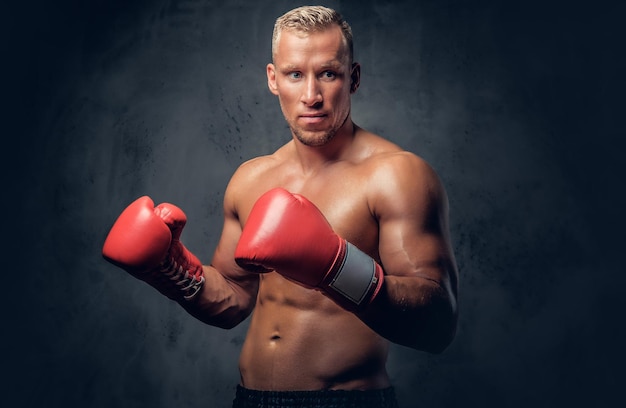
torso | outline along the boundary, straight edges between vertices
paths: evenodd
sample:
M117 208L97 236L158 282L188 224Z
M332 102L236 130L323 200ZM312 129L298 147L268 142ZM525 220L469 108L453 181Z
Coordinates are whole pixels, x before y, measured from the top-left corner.
M373 331L353 314L344 310L319 292L302 287L273 272L262 275L256 305L240 358L241 384L252 389L271 390L346 389L369 389L386 387L390 384L385 367L389 343ZM376 160L400 150L396 146L367 132L360 137L367 140L368 150L361 149L349 159L333 162L311 174L304 174L293 157L293 146L288 144L272 155L254 161L254 179L238 193L238 216L243 226L255 200L267 190L279 186L308 198L318 207L338 234L378 260L378 231L377 222L369 207L370 180L376 168Z

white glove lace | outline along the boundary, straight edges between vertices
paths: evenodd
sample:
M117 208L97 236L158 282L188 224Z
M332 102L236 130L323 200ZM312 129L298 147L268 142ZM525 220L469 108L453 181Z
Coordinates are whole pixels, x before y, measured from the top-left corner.
M186 270L173 259L168 256L161 266L160 270L169 280L174 282L184 294L184 299L189 300L196 296L200 290L205 280L202 275L198 276L190 273L189 270Z

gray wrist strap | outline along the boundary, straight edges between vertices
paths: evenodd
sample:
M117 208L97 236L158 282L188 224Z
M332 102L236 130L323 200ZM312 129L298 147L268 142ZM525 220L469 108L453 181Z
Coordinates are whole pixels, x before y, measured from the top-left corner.
M343 264L334 278L328 286L355 304L360 305L366 298L372 286L375 286L378 280L376 273L376 268L375 261L369 256L350 243L346 241L346 254Z

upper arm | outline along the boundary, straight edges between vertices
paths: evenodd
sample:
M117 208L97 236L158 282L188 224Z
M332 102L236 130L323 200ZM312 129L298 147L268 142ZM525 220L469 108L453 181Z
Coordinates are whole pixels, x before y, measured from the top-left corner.
M233 282L241 284L245 289L252 290L256 296L259 278L257 274L252 274L239 266L235 261L234 253L242 232L245 219L257 197L263 192L263 183L259 180L263 180L266 169L272 165L273 161L270 156L259 156L240 165L231 178L225 191L223 205L224 221L222 233L215 251L211 265L218 269L225 277ZM251 280L254 285L248 285Z
M373 211L379 223L379 253L386 275L412 277L427 280L445 289L452 298L456 298L458 274L449 235L447 197L443 186L433 169L423 160L408 152L402 152L391 156L378 166L373 181L376 187L372 202Z
M205 307L213 317L213 323L226 327L230 327L238 323L248 316L254 307L259 286L259 276L245 271L235 262L234 253L242 231L237 208L238 198L241 185L240 175L236 172L231 179L226 189L223 204L223 225L220 237L210 264L205 266L205 287L203 299Z
M244 270L235 262L234 253L242 232L242 227L240 222L238 209L241 195L240 191L245 189L245 178L241 166L230 180L225 192L223 204L223 226L220 238L211 262L211 266L215 268L226 278L231 281L236 283L247 284L250 280L250 274ZM259 280L254 274L255 278L254 282ZM251 288L256 291L256 285Z

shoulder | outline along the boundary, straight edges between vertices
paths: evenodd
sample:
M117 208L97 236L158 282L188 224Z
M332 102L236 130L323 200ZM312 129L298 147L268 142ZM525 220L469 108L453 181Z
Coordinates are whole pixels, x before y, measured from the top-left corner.
M233 212L237 213L241 203L246 203L252 200L255 195L259 195L269 187L265 184L270 182L276 177L272 176L281 172L280 167L284 162L284 146L272 154L255 157L240 164L233 174L226 188L224 199L226 208Z
M407 171L416 171L425 176L431 176L435 175L433 170L427 162L419 156L402 148L389 140L376 134L361 129L357 132L359 139L359 147L358 151L362 152L361 158L366 166L382 176L387 176L395 174L398 176L404 175Z
M379 217L396 214L402 216L407 216L415 212L426 213L445 211L447 207L447 196L443 185L438 175L434 169L426 160L411 152L398 149L387 151L372 155L368 161L369 175L368 187L370 206L373 212Z
M293 142L288 142L271 154L254 157L240 164L233 175L233 180L237 183L256 182L259 176L266 172L276 170L277 167L283 164L290 154L290 152L293 148Z
M411 152L402 150L379 153L371 157L371 165L373 176L378 177L381 181L385 179L389 181L403 182L403 187L412 186L429 186L439 183L439 179L433 167L421 157Z
M409 180L419 179L423 182L430 182L437 181L437 175L431 166L422 158L416 154L403 149L396 144L378 135L360 129L358 133L360 146L359 151L363 152L362 162L368 170L369 176L379 179L377 182L392 181L406 181L410 184Z
M359 128L360 148L357 150L363 153L359 160L366 169L367 177L384 192L386 188L439 188L441 184L435 170L426 160L414 153L403 149L396 144L380 136Z

